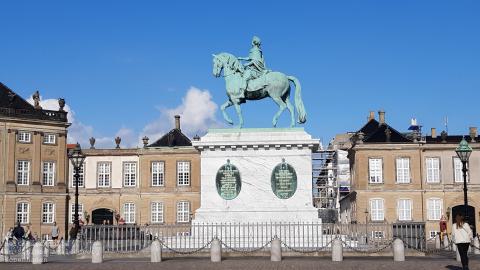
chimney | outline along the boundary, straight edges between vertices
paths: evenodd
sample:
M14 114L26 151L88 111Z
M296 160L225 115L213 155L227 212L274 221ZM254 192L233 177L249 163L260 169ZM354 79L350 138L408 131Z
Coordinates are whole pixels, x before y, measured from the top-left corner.
M375 119L375 115L374 111L370 111L369 114L368 121L370 121L374 119Z
M175 129L181 130L180 129L180 115L175 115Z
M437 135L436 132L436 128L431 128L431 137L434 139L436 139Z
M475 139L478 135L477 127L470 127L469 129L469 133L471 140L471 142L475 142Z
M381 110L379 112L378 110L379 119L379 123L380 125L385 124L385 111Z

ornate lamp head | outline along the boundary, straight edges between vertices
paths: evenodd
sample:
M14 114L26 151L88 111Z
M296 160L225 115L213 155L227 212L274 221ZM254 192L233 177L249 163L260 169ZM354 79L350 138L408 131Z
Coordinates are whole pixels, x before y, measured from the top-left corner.
M68 157L75 168L80 168L82 165L85 159L85 155L82 153L81 148L79 143L77 143L74 149L69 152Z
M468 162L470 156L472 152L472 149L468 144L464 137L461 142L459 144L455 151L456 151L457 155L463 163L464 162Z

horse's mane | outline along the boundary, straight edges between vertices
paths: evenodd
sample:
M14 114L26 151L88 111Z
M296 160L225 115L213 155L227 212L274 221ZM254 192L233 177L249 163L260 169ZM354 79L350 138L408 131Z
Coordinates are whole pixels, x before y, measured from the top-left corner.
M243 74L244 70L244 67L240 61L232 54L224 52L221 53L216 56L226 65L230 67L232 70L236 72L237 71Z

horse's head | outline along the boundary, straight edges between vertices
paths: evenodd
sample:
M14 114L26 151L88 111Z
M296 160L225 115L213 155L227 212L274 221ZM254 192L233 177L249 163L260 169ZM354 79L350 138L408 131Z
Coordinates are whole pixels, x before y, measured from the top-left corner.
M243 74L244 70L243 66L239 60L233 55L228 53L223 52L217 55L213 54L213 75L218 78L221 74L222 69L224 69L224 74L226 71L227 75L224 76L231 75L237 73Z
M223 61L221 61L220 57L214 54L212 54L213 58L213 74L215 77L219 77L221 73L223 66Z

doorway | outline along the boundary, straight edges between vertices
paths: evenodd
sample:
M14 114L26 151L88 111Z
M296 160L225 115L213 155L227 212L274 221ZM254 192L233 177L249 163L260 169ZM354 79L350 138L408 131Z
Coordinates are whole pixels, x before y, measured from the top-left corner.
M109 223L108 224L114 225L113 224L113 211L110 209L104 208L100 208L92 211L92 223L96 225L99 225L104 224L104 221Z
M472 228L473 234L476 235L476 229L475 224L476 226L475 213L475 207L468 205L467 208L467 215L466 220L468 223ZM452 226L455 222L455 218L458 213L462 213L463 214L465 213L464 206L465 205L457 205L452 208Z

